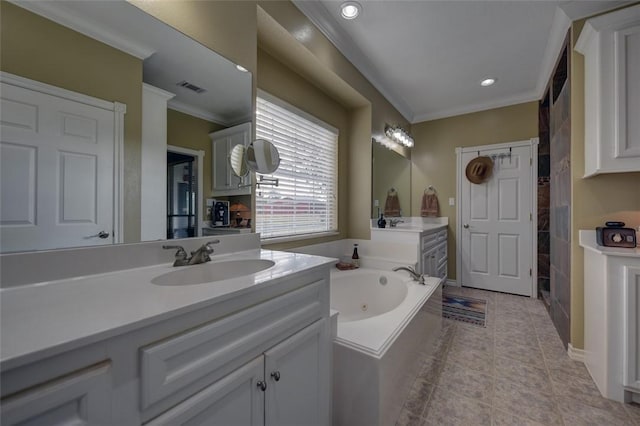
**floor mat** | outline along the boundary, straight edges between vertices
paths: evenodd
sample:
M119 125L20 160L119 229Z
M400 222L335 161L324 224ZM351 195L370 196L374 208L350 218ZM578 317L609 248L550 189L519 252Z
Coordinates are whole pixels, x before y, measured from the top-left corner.
M443 293L442 299L443 309L443 317L450 319L467 323L484 327L486 326L486 321L487 301L460 295L447 294Z

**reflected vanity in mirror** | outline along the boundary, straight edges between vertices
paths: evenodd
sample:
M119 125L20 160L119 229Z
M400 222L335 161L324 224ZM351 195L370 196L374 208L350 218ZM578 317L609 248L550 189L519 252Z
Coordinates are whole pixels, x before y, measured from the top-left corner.
M1 37L2 123L1 160L0 251L8 252L166 239L168 234L183 235L182 228L191 230L188 235L202 235L209 221L205 200L213 194L212 142L208 134L240 125L252 125L251 74L238 69L235 64L127 2L83 2L63 1L1 1ZM168 153L190 156L189 167L171 168ZM250 210L250 195L240 200ZM232 197L224 197L231 203L238 202Z
M399 153L387 148L372 140L372 204L371 218L379 218L381 212L387 217L411 216L411 161Z

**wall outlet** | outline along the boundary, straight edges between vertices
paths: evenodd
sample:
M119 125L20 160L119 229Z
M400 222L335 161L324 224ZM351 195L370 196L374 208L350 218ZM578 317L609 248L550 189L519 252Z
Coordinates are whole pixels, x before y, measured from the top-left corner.
M379 207L379 200L375 199L377 200L374 200L374 207Z
M449 206L454 206L455 204L455 198L451 197L450 199L449 197Z

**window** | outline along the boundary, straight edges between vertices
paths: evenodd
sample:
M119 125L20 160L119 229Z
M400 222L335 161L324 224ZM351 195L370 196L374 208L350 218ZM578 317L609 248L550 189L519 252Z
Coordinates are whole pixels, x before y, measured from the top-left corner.
M270 140L277 148L281 158L279 167L274 174L265 177L278 179L279 186L259 186L256 195L256 231L260 233L262 239L300 236L337 231L337 164L338 130L261 91L257 101L256 137Z

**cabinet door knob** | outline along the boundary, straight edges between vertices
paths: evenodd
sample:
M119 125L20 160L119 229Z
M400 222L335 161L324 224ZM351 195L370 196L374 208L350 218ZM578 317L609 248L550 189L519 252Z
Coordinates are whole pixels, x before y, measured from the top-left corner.
M462 226L466 229L470 228L469 227L469 224L465 224Z
M266 391L267 387L267 386L266 382L262 381L258 381L257 383L257 387L261 389L259 390Z
M279 371L275 371L271 373L271 376L277 383L280 379L280 373Z

